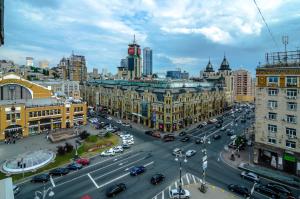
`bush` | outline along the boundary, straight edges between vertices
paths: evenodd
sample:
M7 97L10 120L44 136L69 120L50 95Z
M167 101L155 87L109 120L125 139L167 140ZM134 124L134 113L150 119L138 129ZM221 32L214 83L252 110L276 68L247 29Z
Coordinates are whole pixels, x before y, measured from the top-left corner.
M87 140L85 141L89 142L93 142L93 143L97 142L98 138L97 135L91 135L85 139Z
M112 135L112 133L108 132L110 133L106 133L105 136L106 138L110 138Z
M66 152L68 153L73 151L73 147L74 149L73 145L69 144L71 143L66 142L64 147Z
M87 138L91 135L86 131L83 131L79 136L82 140Z
M57 154L61 156L64 155L65 155L66 151L64 146L57 146Z

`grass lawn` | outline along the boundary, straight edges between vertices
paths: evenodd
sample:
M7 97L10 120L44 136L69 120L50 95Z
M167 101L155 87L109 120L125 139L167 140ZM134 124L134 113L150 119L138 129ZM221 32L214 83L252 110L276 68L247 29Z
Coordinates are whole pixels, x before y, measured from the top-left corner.
M101 138L97 136L93 135L86 139L86 140L78 149L78 154L82 157L90 157L96 155L100 152L101 152L118 144L118 138L116 135L112 135L108 137ZM73 151L64 155L60 156L56 155L55 161L39 169L35 172L30 172L24 173L24 177L26 177L31 176L35 174L44 172L53 168L69 163L74 156L75 154L75 150L73 150ZM112 145L108 147L102 148L97 149L89 152L89 149L96 146L97 145L104 145L107 143L111 143ZM17 181L23 178L23 174L17 174L9 176L13 178L13 182ZM5 173L0 172L0 180L5 178L7 177Z

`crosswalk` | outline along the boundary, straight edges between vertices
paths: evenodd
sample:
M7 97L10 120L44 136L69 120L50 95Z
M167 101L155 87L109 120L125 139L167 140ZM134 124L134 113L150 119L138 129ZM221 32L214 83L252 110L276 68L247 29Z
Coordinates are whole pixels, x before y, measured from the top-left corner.
M169 198L169 194L170 190L175 189L177 189L180 184L180 179L177 179L177 180L160 192L151 199L162 199ZM182 183L182 186L186 186L187 185L200 183L203 181L200 178L189 173L187 173L183 175L181 179Z

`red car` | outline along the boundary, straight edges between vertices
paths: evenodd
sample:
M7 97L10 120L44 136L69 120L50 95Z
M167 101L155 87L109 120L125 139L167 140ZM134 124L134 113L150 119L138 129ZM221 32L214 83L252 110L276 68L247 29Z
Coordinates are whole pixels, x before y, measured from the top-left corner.
M85 166L90 164L90 160L86 158L80 158L76 160L77 163L82 165Z
M161 134L159 132L155 132L151 134L153 135L152 136L157 138L161 138Z

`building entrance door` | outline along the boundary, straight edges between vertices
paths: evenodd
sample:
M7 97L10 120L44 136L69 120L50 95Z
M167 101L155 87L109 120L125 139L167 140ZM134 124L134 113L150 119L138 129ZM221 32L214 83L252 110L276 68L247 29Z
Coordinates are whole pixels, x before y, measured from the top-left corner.
M19 125L11 125L7 127L4 132L5 134L5 139L16 138L20 138L18 137L22 136L22 127Z
M297 164L296 157L292 156L294 155L289 154L285 153L287 154L284 154L284 159L283 157L284 161L283 163L284 171L285 171L292 174L296 174L296 170Z

